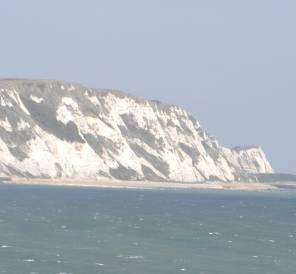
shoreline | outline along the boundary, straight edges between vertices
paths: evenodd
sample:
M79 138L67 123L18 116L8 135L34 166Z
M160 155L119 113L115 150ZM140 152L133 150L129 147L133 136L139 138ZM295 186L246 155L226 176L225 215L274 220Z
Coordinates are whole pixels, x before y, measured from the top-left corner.
M294 189L296 186L296 184L289 184L287 183L283 184L259 183L227 182L199 183L158 182L148 181L126 181L102 179L98 180L93 179L38 179L34 178L34 179L12 177L11 179L1 182L6 185L12 184L16 185L36 185L59 186L84 187L106 188L127 189L148 189L153 190L170 189L205 190L203 189L224 190L255 191L277 190L290 189Z

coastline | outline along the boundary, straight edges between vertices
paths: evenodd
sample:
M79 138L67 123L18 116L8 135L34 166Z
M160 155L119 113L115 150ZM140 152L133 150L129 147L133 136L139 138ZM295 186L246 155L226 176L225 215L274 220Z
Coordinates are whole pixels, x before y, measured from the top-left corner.
M255 191L280 190L286 187L288 189L290 184L281 185L280 188L277 184L261 183L226 182L200 183L189 183L167 182L139 181L127 181L102 179L98 180L84 179L70 179L66 178L62 179L51 179L23 178L13 177L9 180L2 182L7 185L11 184L26 185L37 185L60 186L83 187L107 188L128 189L185 189L200 190L204 189L223 190Z

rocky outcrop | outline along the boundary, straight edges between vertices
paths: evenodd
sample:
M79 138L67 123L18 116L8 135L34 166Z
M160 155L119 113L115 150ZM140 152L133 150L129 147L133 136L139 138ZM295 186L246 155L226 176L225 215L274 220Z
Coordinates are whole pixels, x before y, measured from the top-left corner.
M201 127L197 120L182 108L172 105L166 105L156 101L140 100L119 91L90 89L77 84L58 81L36 80L0 80L0 171L3 176L9 175L33 177L67 178L100 178L105 177L128 180L148 180L193 182L197 181L214 180L231 181L246 177L248 173L272 173L273 171L261 148L257 147L236 148L231 149L220 146L217 141L208 135Z

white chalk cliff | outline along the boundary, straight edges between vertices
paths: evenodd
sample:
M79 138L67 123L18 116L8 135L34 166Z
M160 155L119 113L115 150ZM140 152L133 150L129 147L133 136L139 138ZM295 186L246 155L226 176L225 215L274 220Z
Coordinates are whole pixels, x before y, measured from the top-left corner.
M141 100L118 91L102 90L87 88L80 85L58 81L36 80L9 80L0 80L0 174L29 177L68 178L111 178L129 180L151 180L193 182L209 180L233 181L245 177L250 173L272 173L273 170L261 148L257 147L236 148L231 149L220 146L216 140L207 135L198 122L185 110L177 106L164 104L154 101Z

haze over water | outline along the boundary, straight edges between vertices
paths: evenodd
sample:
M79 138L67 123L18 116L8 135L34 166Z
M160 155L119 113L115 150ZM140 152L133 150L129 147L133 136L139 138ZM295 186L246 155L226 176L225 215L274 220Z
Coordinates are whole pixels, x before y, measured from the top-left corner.
M0 185L0 273L110 273L142 274L155 273L167 274L182 273L224 274L235 273L245 274L254 273L294 273L296 268L296 192L262 192L258 193L229 191L155 191L35 186L12 186Z

